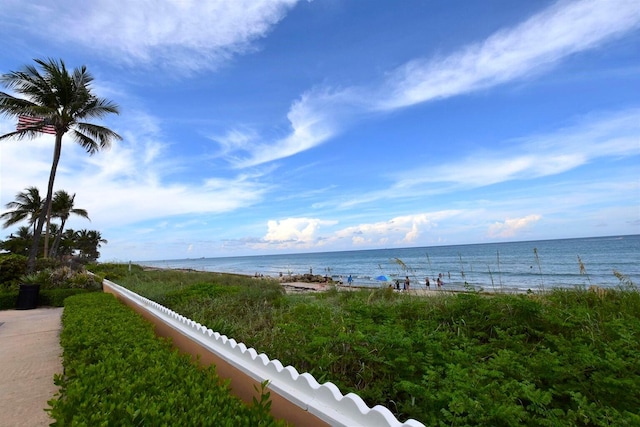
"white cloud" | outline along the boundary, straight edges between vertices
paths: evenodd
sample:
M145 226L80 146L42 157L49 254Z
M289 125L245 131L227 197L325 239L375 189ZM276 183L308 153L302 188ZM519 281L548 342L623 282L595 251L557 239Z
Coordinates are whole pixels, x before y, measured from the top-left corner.
M252 129L243 129L238 128L234 129L230 129L223 135L218 136L214 135L209 138L219 144L220 148L220 152L215 157L220 157L236 151L242 151L251 150L258 138L258 134Z
M346 247L357 246L412 245L416 243L423 234L432 228L437 227L440 220L446 220L459 215L461 211L450 210L444 211L417 214L395 217L387 221L360 224L339 229L334 228L340 223L336 220L326 220L315 218L288 218L280 220L269 220L267 224L267 233L263 238L256 241L248 242L253 249L268 249L272 250L295 249L316 249L325 246L334 248L346 243Z
M14 24L19 23L27 30L37 35L65 43L82 44L116 60L131 63L144 63L152 67L177 67L188 70L197 70L203 68L214 68L234 56L254 49L252 43L263 37L294 7L298 0L211 0L207 1L135 0L96 0L85 2L76 0L40 1L26 2L10 1L3 5L5 15L12 17Z
M450 184L455 187L474 188L517 179L529 179L558 174L606 157L631 156L640 154L640 109L631 109L610 114L590 115L577 124L547 135L536 135L512 141L508 147L500 151L474 153L465 158L433 167L429 167L428 173L423 169L408 170L397 176L398 181L394 187L394 191L401 189L408 191L422 184L438 182Z
M530 227L541 219L541 215L533 214L525 217L517 218L509 218L502 222L496 222L489 227L488 232L488 236L492 238L511 238L519 234L522 230Z
M398 245L402 244L409 245L414 244L421 235L432 228L437 226L438 221L458 215L461 212L453 210L415 214L395 217L387 221L361 224L349 227L336 231L336 233L328 238L332 240L349 239L356 246L384 245L385 244Z
M391 111L419 103L464 94L542 72L573 54L597 47L640 26L640 9L634 0L580 0L571 2L561 1L514 27L497 32L483 42L470 45L448 56L432 59L416 59L390 72L383 84L347 88L335 90L319 87L306 92L292 105L288 116L291 126L289 135L279 140L256 145L250 154L232 160L237 167L246 167L290 156L319 145L337 134L352 121L366 114ZM561 164L572 159L556 159Z
M325 238L320 235L320 230L324 227L330 227L336 224L337 221L312 218L299 217L297 218L288 218L280 220L271 220L267 221L267 231L263 238L235 240L226 243L227 245L240 244L256 250L301 250L321 247L325 242Z
M244 168L291 156L314 147L329 139L335 135L351 120L362 111L363 107L359 105L360 99L355 93L356 89L348 89L343 91L332 93L327 88L318 88L305 93L292 105L287 117L291 127L290 134L272 143L257 142L251 145L242 145L241 149L246 150L245 157L238 156L230 159L236 167Z
M333 225L335 221L329 221L312 218L289 218L281 220L269 220L267 224L268 228L267 233L264 237L264 241L286 247L290 244L298 245L301 244L306 245L316 243L318 236L317 234L322 225Z
M591 114L582 118L572 125L552 133L529 136L504 142L492 141L490 145L501 145L503 149L491 151L484 149L471 153L467 156L431 165L409 168L389 176L391 183L389 187L343 197L336 205L343 209L375 203L380 200L398 200L410 198L429 197L450 193L461 189L466 190L517 180L528 180L562 173L589 164L595 164L605 158L640 156L640 109L634 108L611 113Z
M581 0L572 2L561 1L513 28L499 31L483 42L469 46L449 56L428 60L421 59L410 62L390 74L377 108L384 110L395 109L435 99L453 96L492 86L542 71L570 55L599 46L640 26L640 9L634 0Z
M132 123L131 129L138 129L141 133L126 132L124 141L114 143L110 150L106 150L90 156L68 136L63 139L63 149L54 187L78 194L76 201L77 206L87 209L95 227L102 229L116 225L120 227L145 221L175 216L223 213L254 204L261 200L268 187L260 182L258 172L227 177L204 177L198 182L183 183L179 182L168 183L168 177L173 172L188 166L189 159L169 157L165 145L153 131L144 132L155 127L144 124L154 120L147 116L141 116L143 123L139 128ZM53 137L49 135L30 140L16 141L4 141L0 146L0 160L2 184L1 202L3 206L27 186L36 185L44 195L46 189L53 151ZM212 175L219 175L219 171L212 171Z

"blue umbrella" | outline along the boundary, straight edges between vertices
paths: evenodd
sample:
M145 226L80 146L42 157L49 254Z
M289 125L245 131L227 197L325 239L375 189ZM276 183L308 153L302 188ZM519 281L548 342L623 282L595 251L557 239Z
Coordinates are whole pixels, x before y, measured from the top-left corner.
M388 276L384 275L380 275L375 278L375 280L380 281L389 281L391 280Z

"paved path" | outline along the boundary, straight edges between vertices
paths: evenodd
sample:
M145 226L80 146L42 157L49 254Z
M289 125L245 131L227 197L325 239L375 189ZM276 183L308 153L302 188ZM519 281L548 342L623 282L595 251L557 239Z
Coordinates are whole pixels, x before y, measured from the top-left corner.
M30 310L10 310L0 311L0 427L30 427L47 426L53 421L44 410L47 406L47 402L57 392L57 388L53 383L53 374L62 372L62 368L60 355L62 351L59 344L62 308L39 308Z

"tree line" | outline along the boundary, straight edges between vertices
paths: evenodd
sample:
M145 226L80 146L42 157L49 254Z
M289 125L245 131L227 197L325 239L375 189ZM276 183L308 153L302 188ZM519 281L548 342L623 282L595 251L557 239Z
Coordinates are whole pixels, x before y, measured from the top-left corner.
M99 231L82 229L77 231L64 228L71 215L75 215L89 219L87 210L74 207L76 194L71 195L64 190L58 190L53 195L50 215L50 219L58 219L60 223L49 222L48 230L54 241L48 249L47 257L58 259L66 259L72 257L76 257L83 261L95 261L100 255L99 249L103 243L107 243ZM23 226L9 236L4 241L0 241L0 249L16 254L28 256L32 244L38 218L45 207L45 202L41 197L37 187L29 187L24 191L18 193L14 201L10 202L5 205L10 210L0 215L0 219L5 221L2 225L6 228L24 221L28 222L30 226ZM38 252L44 254L44 238Z

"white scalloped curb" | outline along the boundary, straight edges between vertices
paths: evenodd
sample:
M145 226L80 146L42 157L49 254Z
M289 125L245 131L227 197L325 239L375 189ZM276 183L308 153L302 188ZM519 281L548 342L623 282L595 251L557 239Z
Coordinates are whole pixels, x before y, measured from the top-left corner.
M284 367L278 359L271 360L264 353L258 354L256 350L218 333L167 308L108 280L104 280L104 284L120 295L148 312L155 317L179 331L258 382L269 381L268 388L332 426L359 427L426 427L421 423L412 419L402 423L385 407L378 405L370 409L359 396L353 393L343 394L331 381L320 385L310 373L300 373L292 366Z

